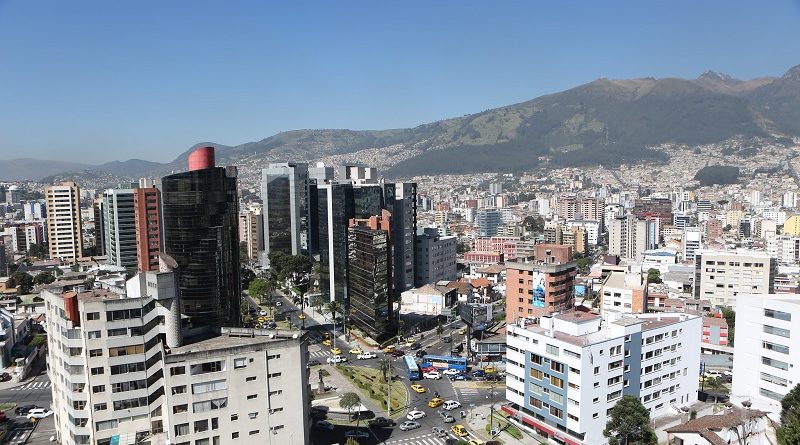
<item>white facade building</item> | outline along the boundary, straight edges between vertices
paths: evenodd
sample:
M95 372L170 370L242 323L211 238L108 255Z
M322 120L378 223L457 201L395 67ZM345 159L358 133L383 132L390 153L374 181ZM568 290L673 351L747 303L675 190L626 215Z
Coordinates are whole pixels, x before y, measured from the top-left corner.
M736 307L736 340L734 345L733 380L731 398L734 403L740 404L749 400L754 408L770 412L775 420L781 409L780 401L800 380L800 330L795 325L800 319L800 295L788 294L778 294L762 295L749 294L738 297Z
M696 254L694 292L694 299L709 299L714 306L726 306L735 307L738 294L768 294L774 292L774 282L777 266L777 261L766 253L746 250L732 251L698 250Z
M638 397L653 417L676 413L679 408L695 401L699 384L701 317L687 314L644 314L602 318L596 315L579 312L569 312L551 317L543 317L538 324L525 324L525 320L507 327L507 357L506 398L512 403L501 408L527 426L569 445L598 445L607 443L602 434L611 409L624 394Z
M576 227L582 228L586 231L588 244L592 246L597 246L599 240L600 232L600 221L592 220L572 220L566 222L566 227L569 229Z

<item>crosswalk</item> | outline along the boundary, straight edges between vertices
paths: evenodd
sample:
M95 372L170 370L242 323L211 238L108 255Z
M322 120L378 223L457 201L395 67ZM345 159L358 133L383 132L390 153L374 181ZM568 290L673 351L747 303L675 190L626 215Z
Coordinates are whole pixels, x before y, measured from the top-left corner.
M459 397L460 402L465 406L469 406L469 404L481 404L486 402L486 395L481 393L481 391L475 388L456 388L456 391Z
M388 445L390 444L405 445L441 445L445 444L445 439L437 437L432 434L426 434L418 436L394 440L389 440L384 443Z
M13 391L37 390L42 390L47 389L51 386L51 382L32 382L15 388L9 389Z
M319 350L317 351L309 352L309 357L313 359L328 358L326 357L330 356L330 352L326 350Z
M9 434L7 439L9 444L17 444L22 443L25 441L30 430L22 430L18 429L14 430Z

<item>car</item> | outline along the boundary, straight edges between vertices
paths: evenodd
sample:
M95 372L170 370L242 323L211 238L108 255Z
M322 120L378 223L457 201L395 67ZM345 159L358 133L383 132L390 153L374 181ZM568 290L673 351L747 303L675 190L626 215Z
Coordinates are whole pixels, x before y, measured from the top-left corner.
M412 384L411 387L412 390L417 393L425 393L426 391L426 390L422 385L416 384Z
M7 372L2 372L4 373L0 374L0 381L7 381L11 380L12 376Z
M263 317L267 315L268 314L266 310L260 310L259 313L260 316Z
M16 407L15 412L16 415L20 416L28 414L29 411L39 408L35 405L29 405L31 404L27 405L20 405Z
M7 417L4 411L0 411L0 422L5 422L7 419Z
M364 351L357 347L353 348L352 347L349 351L350 354L355 354L357 355L363 353L363 352Z
M412 421L420 419L426 417L427 415L424 411L416 410L412 410L406 415L407 419Z
M409 347L413 350L418 350L420 349L422 345L419 343L417 342L413 342Z
M440 406L444 403L444 400L440 398L436 397L434 397L428 402L428 406L432 408L436 408Z
M490 373L494 373L496 372L496 368L494 366L490 365L483 368L483 371L488 374Z
M47 417L53 414L53 411L43 408L34 408L29 411L26 416L29 419L39 419Z
M476 439L472 439L468 441L468 444L471 445L484 445L484 442L481 441Z
M429 379L438 380L442 378L440 373L437 371L431 371L423 374L423 375L425 379Z
M324 339L322 342L323 345L328 347L332 346L332 341L329 339Z
M465 437L469 434L465 427L462 425L458 424L451 427L451 430L456 436L461 437Z
M298 319L301 319L302 320L307 318L305 314L301 313L302 314L298 315Z
M415 355L417 358L421 358L428 354L427 353L425 350L420 349L416 351Z
M391 427L395 425L395 422L390 419L383 417L377 417L373 419L368 421L368 425L371 427Z
M321 365L321 362L318 360L314 359L307 362L307 365L308 367Z
M479 369L472 372L472 377L484 377L486 376L486 372L482 370Z
M325 420L319 420L314 424L314 428L323 430L328 431L334 431L335 429L335 425Z
M447 438L445 442L445 445L458 445L459 442L462 442L458 439L457 439L450 437L451 438Z
M344 434L346 438L359 439L368 439L370 436L369 432L365 430L355 429L357 430L350 430L346 432Z
M377 356L375 353L370 351L366 351L361 353L357 355L357 359L362 360L376 358Z
M704 375L709 378L718 378L722 376L723 375L722 372L715 370L708 370L706 371L705 371Z
M447 335L442 337L442 341L445 343L451 343L452 341L452 337L449 335Z
M406 344L407 347L411 347L412 345L416 343L416 341L412 339L408 339L405 344Z
M467 381L472 380L472 377L468 374L459 373L459 374L454 375L450 376L450 379L454 381Z
M422 367L421 366L420 371L424 373L427 372L432 372L437 371L437 368L436 368L432 366L428 366L426 367Z
M407 431L419 428L421 427L421 424L417 422L413 421L407 421L400 424L399 429L403 431Z
M459 374L460 372L459 370L452 368L450 368L443 371L442 370L442 374L449 376L451 376Z
M276 301L275 304L276 307L280 307L282 306L282 302L280 301Z
M406 355L406 353L402 350L396 350L392 353L391 354L392 356L398 358L396 357L401 357Z
M459 335L465 335L467 331L467 330L464 326L457 331Z
M383 350L383 352L389 354L389 353L393 353L396 349L394 345L387 345Z
M462 406L458 401L454 400L447 400L443 405L444 410L450 410L458 408Z
M347 358L343 356L339 355L333 355L335 356L328 357L327 362L329 364L334 364L343 363L347 361Z
M733 372L730 370L725 370L724 372L723 370L723 375L731 377L733 376Z
M337 347L334 347L330 350L333 355L340 355L342 352L341 348Z
M454 423L455 419L452 415L445 411L439 411L438 413L444 423Z
M433 427L431 431L432 433L433 434L441 438L441 437L445 437L449 434L447 432L444 428L438 427Z

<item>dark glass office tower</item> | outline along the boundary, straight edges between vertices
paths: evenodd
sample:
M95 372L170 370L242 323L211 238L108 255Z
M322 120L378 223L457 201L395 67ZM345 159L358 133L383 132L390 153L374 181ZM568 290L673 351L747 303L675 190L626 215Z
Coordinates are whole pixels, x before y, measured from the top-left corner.
M346 307L349 303L347 296L347 279L348 221L354 214L353 197L353 185L348 183L331 183L317 186L317 197L318 229L320 264L320 282L321 292L325 301L337 301Z
M364 332L377 339L383 339L393 332L394 320L393 313L390 309L391 275L389 236L388 225L391 217L385 210L383 220L373 217L368 221L364 221L365 225L355 225L348 228L348 249L349 263L348 278L349 282L350 322Z
M161 181L161 188L164 243L164 252L174 258L178 265L177 272L178 288L182 306L182 313L188 317L192 328L240 325L240 301L241 293L238 227L238 203L235 167L214 167L213 155L200 148L201 158L190 157L190 171L164 177Z

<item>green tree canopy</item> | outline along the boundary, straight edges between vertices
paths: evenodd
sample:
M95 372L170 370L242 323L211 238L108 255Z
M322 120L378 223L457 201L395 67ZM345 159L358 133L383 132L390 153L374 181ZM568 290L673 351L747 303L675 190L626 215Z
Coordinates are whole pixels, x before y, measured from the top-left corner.
M34 280L32 276L25 272L20 271L16 271L10 277L13 282L13 285L17 286L21 286L21 293L26 294L30 292L34 284Z
M650 426L650 419L648 411L642 404L638 398L630 395L625 395L615 405L611 411L610 417L602 434L608 439L608 445L657 445L657 435Z
M49 284L56 280L55 279L55 278L51 272L42 272L37 275L36 276L33 280L35 285Z
M361 402L360 398L357 393L351 392L346 392L340 397L339 404L340 407L347 410L348 414L352 416L352 411L360 406ZM357 416L357 428L358 426L358 421L361 416Z
M778 443L781 445L800 445L800 406L795 405L786 412L782 411L781 420L782 418L782 425L776 430Z
M660 272L659 270L654 268L650 268L647 272L647 278L649 283L662 283L662 280L660 276Z
M733 346L735 339L735 319L736 315L734 309L727 307L722 307L722 314L728 325L728 342L729 346Z
M269 291L269 286L266 280L260 278L256 278L251 281L248 288L248 292L252 298L256 298L262 300Z
M784 423L790 414L793 409L800 410L800 384L798 384L791 390L785 395L781 401L781 407L782 407L780 415L781 422ZM800 415L800 411L794 413Z

